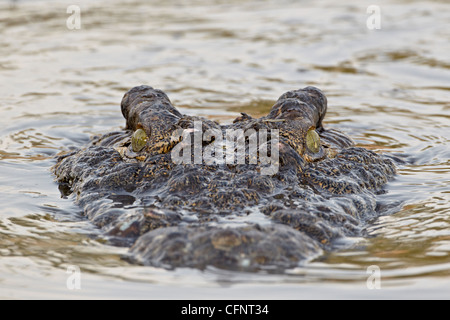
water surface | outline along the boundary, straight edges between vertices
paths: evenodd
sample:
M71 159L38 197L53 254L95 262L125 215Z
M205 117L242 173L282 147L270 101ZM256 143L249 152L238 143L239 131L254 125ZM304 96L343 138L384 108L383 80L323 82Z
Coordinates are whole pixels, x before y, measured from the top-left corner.
M378 1L381 12L381 30L367 29L369 0L350 3L327 1L214 1L198 0L176 1L84 1L0 1L0 200L0 298L277 298L450 298L450 157L449 138L450 116L450 5L445 1ZM127 249L107 245L98 230L82 217L80 209L69 199L62 198L50 170L58 151L84 146L93 135L123 128L124 123L119 106L123 93L140 83L163 89L182 113L204 116L227 124L243 111L258 117L265 114L283 92L311 85L321 88L328 97L329 109L324 125L345 131L361 146L380 152L399 155L408 162L399 168L399 176L388 185L388 193L381 197L388 203L403 202L399 210L381 218L369 228L371 238L359 239L350 247L330 254L284 275L249 274L209 269L204 271L181 269L173 271L130 265L119 258ZM66 12L68 5L78 5L81 11L81 29L68 30L66 22L70 15ZM381 290L369 290L367 286L367 267L377 265L381 271ZM69 290L67 267L77 265L82 273L81 290Z

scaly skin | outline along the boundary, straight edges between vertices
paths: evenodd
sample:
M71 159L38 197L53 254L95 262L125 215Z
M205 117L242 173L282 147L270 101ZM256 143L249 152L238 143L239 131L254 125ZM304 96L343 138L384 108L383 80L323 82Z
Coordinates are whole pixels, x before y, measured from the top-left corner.
M391 160L366 149L355 147L350 138L337 130L325 130L322 124L327 108L327 99L319 89L312 87L287 92L280 97L267 116L255 119L245 113L227 126L210 120L180 114L163 91L140 85L127 92L122 101L121 108L127 125L123 131L110 133L96 138L85 148L60 156L53 170L65 195L73 194L87 217L107 234L112 243L132 246L126 259L133 262L168 268L183 267L204 268L210 265L220 268L251 271L262 270L280 271L293 267L333 249L337 239L363 235L367 222L381 214L377 209L376 194L383 192L383 187L395 174L395 165ZM270 135L266 146L278 145L280 159L275 163L278 170L270 174L261 174L268 165L251 156L247 142L245 164L174 163L171 152L182 146L190 146L193 142L175 135L181 128L192 135L212 130L225 134L230 129L254 130L259 137L261 130L279 130L279 141ZM149 139L140 151L133 150L131 139L133 132L143 129ZM306 138L309 130L315 130L320 137L320 144L315 151L308 147ZM210 136L203 139L200 149L205 155L207 148L218 141ZM192 154L188 156L194 163L196 148L192 145ZM202 126L197 128L194 122L202 120Z

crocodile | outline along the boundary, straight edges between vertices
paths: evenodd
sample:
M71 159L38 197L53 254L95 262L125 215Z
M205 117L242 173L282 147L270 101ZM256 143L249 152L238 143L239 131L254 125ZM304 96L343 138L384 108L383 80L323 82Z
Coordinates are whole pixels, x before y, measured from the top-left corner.
M300 266L341 247L350 238L367 236L367 227L384 212L376 196L386 192L386 184L396 176L396 159L358 146L344 133L335 129L324 128L323 122L327 109L327 98L320 89L310 86L282 94L265 117L254 118L244 112L231 123L223 124L201 117L182 114L176 109L164 91L143 84L127 91L121 102L121 110L126 121L124 129L93 137L87 146L59 153L52 169L63 196L72 198L83 210L83 215L99 228L112 245L130 247L124 258L131 263L171 269L183 267L202 269L212 267L229 270L282 272Z

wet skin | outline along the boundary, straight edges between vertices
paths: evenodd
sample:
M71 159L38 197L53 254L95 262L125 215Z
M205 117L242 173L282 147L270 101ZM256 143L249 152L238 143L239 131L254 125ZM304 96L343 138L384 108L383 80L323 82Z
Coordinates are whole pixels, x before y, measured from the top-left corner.
M209 266L227 269L253 271L262 270L283 271L335 249L339 239L364 236L366 226L383 212L376 196L384 191L383 187L395 174L395 166L392 159L355 146L351 139L341 131L324 129L323 122L327 108L327 99L319 89L312 87L286 92L278 99L267 116L256 119L244 113L230 125L220 125L216 122L198 117L183 115L173 106L165 93L148 86L139 86L127 91L122 100L121 109L126 121L126 129L94 138L85 148L60 155L53 169L63 195L71 194L83 209L86 217L103 230L111 243L131 247L127 258L130 262L167 268L190 267L202 269ZM230 129L255 133L258 138L264 130L279 133L278 139L270 133L264 147L277 146L278 157L269 164L277 169L269 174L262 174L270 166L249 150L249 143L245 143L245 163L212 163L196 160L194 153L208 154L211 147L220 142L219 135L211 136L208 132L222 133L223 138ZM173 158L174 150L192 150L190 163L177 163ZM200 147L193 136L200 133L201 139Z

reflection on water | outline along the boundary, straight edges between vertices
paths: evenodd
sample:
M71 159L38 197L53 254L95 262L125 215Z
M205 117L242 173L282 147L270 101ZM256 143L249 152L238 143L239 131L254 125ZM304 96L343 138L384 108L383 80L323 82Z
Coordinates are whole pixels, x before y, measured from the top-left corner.
M345 287L348 297L370 297L374 294L366 288L367 266L376 265L382 269L384 298L401 292L403 297L417 297L410 288L426 289L436 297L448 296L450 270L449 147L450 106L449 9L447 2L381 1L381 30L368 30L366 26L368 0L352 4L305 1L206 1L200 0L151 2L118 0L114 1L77 1L81 11L81 30L69 30L66 25L68 4L54 1L0 1L0 30L2 41L0 48L0 196L3 201L0 211L0 297L110 297L147 295L162 297L202 297L205 291L209 297L273 297L273 291L279 297L331 297ZM381 152L396 154L406 161L382 198L389 203L404 202L399 212L379 218L368 230L370 238L357 240L350 248L329 254L317 261L284 275L240 274L211 269L204 272L189 270L168 271L129 265L119 258L127 249L108 246L102 241L99 232L83 218L71 199L62 199L49 170L53 163L52 157L61 150L82 146L94 134L120 129L124 123L119 108L120 99L130 87L146 84L165 90L182 113L205 116L226 124L242 111L257 116L264 115L282 92L313 84L324 90L328 97L329 109L325 124L349 133L359 145ZM83 292L78 295L65 288L68 265L79 265L83 272ZM323 295L323 284L332 285Z

